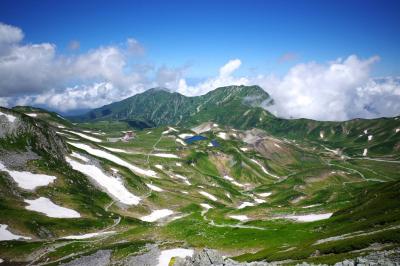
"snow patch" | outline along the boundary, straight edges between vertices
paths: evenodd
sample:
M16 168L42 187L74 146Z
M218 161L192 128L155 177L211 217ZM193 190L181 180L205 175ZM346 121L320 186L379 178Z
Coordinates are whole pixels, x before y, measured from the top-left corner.
M173 175L177 178L182 179L180 180L184 180L184 181L187 185L191 185L191 184L188 179L187 177L177 174Z
M262 192L264 193L259 193L258 196L263 197L268 197L273 193L269 192Z
M364 157L367 156L368 150L366 147L363 151L363 155Z
M324 214L315 214L297 215L292 215L277 217L280 218L289 219L298 221L299 222L310 222L322 220L330 218L332 215L332 213L328 213Z
M32 238L28 237L27 237L19 235L14 234L8 230L7 229L8 225L4 224L0 224L0 241L14 240L23 239L28 240Z
M178 156L174 154L162 153L154 153L149 155L159 157L166 158L179 158Z
M236 181L231 177L227 175L226 174L223 178L226 180L230 181L231 183L239 187L244 187L244 185L239 183Z
M177 142L182 145L184 146L188 146L187 145L182 139L178 138L177 137L176 142Z
M183 134L179 134L178 137L182 139L184 139L189 138L195 136L193 134L187 133L181 133Z
M109 147L103 146L99 146L105 149L113 152L120 153L130 154L131 153L127 151L122 149Z
M176 130L176 129L172 127L168 127L168 130L162 132L162 134L165 134L163 135L171 133L172 132L178 132L178 130Z
M204 191L199 191L200 194L208 198L213 201L217 201L217 198L209 193Z
M158 164L154 166L158 169L163 170L163 166Z
M184 258L188 256L190 257L192 256L194 251L190 249L176 248L175 249L163 250L161 253L160 257L159 257L157 266L168 266L172 258L177 257Z
M164 190L154 185L150 184L146 184L146 186L150 188L151 190L159 192L165 191Z
M265 203L266 201L264 199L254 198L254 201L259 204Z
M62 207L54 203L49 199L44 197L40 197L40 198L33 200L28 200L26 199L23 201L29 205L25 207L28 210L39 212L44 214L49 217L56 218L77 218L81 217L79 213L74 210L68 208Z
M103 231L105 232L100 232L84 234L80 235L74 235L63 237L61 238L63 239L74 240L78 240L92 238L106 235L115 233L117 231Z
M66 157L66 161L71 165L73 169L78 171L82 173L91 178L105 190L110 195L114 198L125 204L130 205L137 205L141 199L130 192L126 189L121 180L111 176L104 174L103 171L94 165L82 164L76 161L72 160L68 157Z
M158 220L171 215L174 213L172 210L166 209L162 209L158 210L152 211L152 213L148 215L144 216L140 218L139 219L143 221L150 222L154 222Z
M244 221L249 220L248 216L244 215L229 215L230 218L235 219L240 221Z
M37 114L35 113L27 113L25 114L31 117L37 117Z
M208 210L213 208L211 205L204 203L199 204L205 209Z
M368 141L371 141L373 137L373 135L369 135L368 137Z
M46 186L53 182L56 178L55 176L46 175L42 174L36 174L25 171L18 171L8 170L0 161L0 171L4 171L9 173L9 174L18 185L21 188L29 190L33 190L38 187L41 186Z
M70 155L76 158L82 160L80 161L89 162L90 160L88 158L78 153L74 152L73 151Z
M157 177L157 173L151 170L145 170L131 164L125 161L114 155L99 149L92 148L91 146L85 144L79 143L67 142L71 145L77 148L84 150L90 154L94 155L95 156L103 158L113 162L121 166L125 167L129 169L133 172L139 174L152 177Z
M222 139L227 140L228 138L227 134L225 133L227 132L220 132L216 135Z
M242 209L248 207L255 206L255 204L250 202L243 202L242 204L238 206L238 209Z
M10 123L13 123L16 119L17 118L13 115L7 114L0 111L0 115L1 115L5 116Z
M323 205L321 204L314 204L310 205L304 206L302 208L304 209L311 208Z
M278 179L280 178L280 177L271 173L260 163L254 159L251 159L251 161L255 163L259 166L260 166L260 167L265 174L266 172L266 174Z
M79 136L85 139L95 142L100 143L98 142L102 142L103 141L97 138L92 137L82 133L69 130L65 130L68 132Z

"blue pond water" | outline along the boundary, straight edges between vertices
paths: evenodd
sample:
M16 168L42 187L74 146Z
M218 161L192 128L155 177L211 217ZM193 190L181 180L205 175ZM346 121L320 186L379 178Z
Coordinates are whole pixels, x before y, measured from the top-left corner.
M199 135L195 135L195 136L187 138L184 140L186 143L191 144L197 141L206 140L207 138L203 136Z
M216 141L218 140L212 140L211 143L213 146L213 147L217 147L221 145Z

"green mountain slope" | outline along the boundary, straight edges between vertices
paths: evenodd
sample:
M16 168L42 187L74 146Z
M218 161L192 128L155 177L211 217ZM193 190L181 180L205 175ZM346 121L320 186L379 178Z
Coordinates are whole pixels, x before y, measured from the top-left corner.
M261 107L273 102L260 87L232 86L221 88L199 97L188 97L158 89L147 92L93 111L91 115L80 117L83 123L71 123L54 113L32 107L0 108L0 160L6 169L0 169L0 231L6 224L9 231L32 239L0 240L0 258L11 264L55 265L103 250L111 251L111 262L117 265L129 265L130 259L147 251L148 245L155 245L162 250L177 248L200 250L205 247L215 249L227 256L240 261L285 261L289 266L304 261L330 264L368 252L371 248L390 249L400 247L398 198L400 163L398 150L400 134L399 118L359 119L343 122L323 122L304 119L291 120L276 118ZM68 218L50 217L40 212L29 210L26 200L32 200L44 196L58 205L78 212L80 217ZM12 177L13 171L56 176L54 182L33 189L23 189ZM205 138L191 143L185 142L186 137L200 134ZM160 253L151 253L147 255L154 260L150 264L157 264ZM122 139L126 130L133 131L133 139ZM138 202L125 201L129 192Z
M72 118L76 121L126 121L130 126L142 128L166 125L177 125L185 127L189 127L206 122L212 122L239 129L260 128L273 135L299 141L307 140L320 143L329 149L348 154L362 156L367 148L367 154L381 156L387 156L391 158L400 158L400 135L396 130L400 128L400 117L373 119L358 119L342 122L326 122L307 119L287 119L277 118L263 108L274 102L264 90L257 86L229 86L215 89L204 95L195 97L187 97L177 93L171 93L164 89L152 89L119 102L113 103L94 110L85 115Z
M113 103L91 111L85 115L72 118L73 120L78 121L117 120L127 121L133 125L145 127L168 125L184 125L200 123L206 121L210 121L240 124L250 124L250 122L245 122L249 118L241 119L246 112L254 107L270 100L269 95L258 86L230 86L216 89L202 96L194 97L187 97L178 93L171 93L164 89L152 89L119 102Z

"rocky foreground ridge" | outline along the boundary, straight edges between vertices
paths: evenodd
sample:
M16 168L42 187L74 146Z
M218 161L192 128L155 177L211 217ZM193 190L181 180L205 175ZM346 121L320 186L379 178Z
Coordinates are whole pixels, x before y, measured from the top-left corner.
M136 256L132 256L127 260L116 262L111 262L111 251L106 250L102 250L88 256L87 255L62 265L67 266L107 266L111 265L132 266L137 266L141 265L152 266L158 265L157 256L159 252L158 248L154 246L150 248L149 252ZM203 250L195 252L192 257L180 258L176 258L175 261L170 263L171 266L255 266L271 266L284 265L288 264L293 265L293 262L288 261L282 262L238 262L220 255L218 252L208 249L203 249ZM341 262L334 264L334 266L400 266L400 248L391 250L385 251L375 251L365 256L361 256L354 259L347 259ZM299 266L324 266L327 264L311 264L305 262L295 265Z

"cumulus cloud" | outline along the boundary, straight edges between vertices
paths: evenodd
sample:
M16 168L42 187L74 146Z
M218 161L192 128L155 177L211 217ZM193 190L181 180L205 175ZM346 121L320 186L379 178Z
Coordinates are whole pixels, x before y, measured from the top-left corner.
M142 56L145 54L145 50L143 46L142 46L140 42L133 38L128 38L127 43L127 50L131 55L138 56Z
M193 86L188 85L185 79L181 78L178 82L178 92L182 93L182 94L190 96L201 95L206 93L219 87L230 85L248 85L250 80L246 77L236 77L232 74L239 68L241 64L241 60L237 59L229 61L223 66L219 70L219 75L216 77L208 79L200 83Z
M189 87L185 79L179 79L178 91L187 95L197 95L204 94L218 87L232 85L244 85L257 84L266 90L274 100L275 104L266 108L277 116L288 118L307 118L319 120L345 120L359 117L366 118L372 118L384 116L394 116L400 114L400 79L388 78L374 79L370 77L370 71L374 63L380 59L376 56L366 59L361 59L354 55L352 55L344 59L340 58L334 61L323 64L313 62L295 65L282 77L270 75L260 75L248 77L235 77L233 72L240 67L241 63L239 59L231 60L220 69L218 76Z
M380 84L374 81L370 76L370 72L372 65L380 58L374 57L363 60L354 55L352 55L345 59L340 59L324 64L320 64L313 62L294 66L283 78L279 78L268 76L260 76L253 80L271 94L276 104L268 109L275 114L283 117L304 118L309 118L319 120L345 120L357 117L362 117L369 118L387 115L397 115L400 109L392 108L385 108L374 103L374 98L378 97L377 93L372 97L373 90L369 89L372 85L375 90L379 91L379 97L389 96L385 98L389 102L400 100L395 92L399 87L399 83L393 82L389 89L383 89L386 84L386 80ZM374 111L367 106L374 106Z
M2 105L12 105L20 103L32 104L43 103L52 106L57 99L67 96L76 97L75 101L82 100L81 105L95 107L93 103L110 103L108 101L122 99L111 96L105 96L103 92L105 87L98 84L112 84L112 93L109 89L108 94L113 95L128 96L143 91L143 83L147 81L147 68L138 66L134 67L129 66L129 58L133 53L138 54L144 52L139 42L133 39L128 39L122 46L115 45L96 48L84 53L67 57L58 55L54 44L49 43L31 44L22 43L24 35L21 29L5 24L0 24L0 101ZM73 109L77 107L73 100L68 100L65 105L54 107L66 109ZM80 43L71 43L74 48L78 47ZM99 99L106 100L95 100L97 91ZM86 97L78 97L79 92ZM47 98L48 102L42 100Z
M0 55L8 50L10 45L20 42L23 38L24 36L22 30L16 27L2 23L0 21Z
M164 65L159 67L150 64L133 64L131 59L144 54L146 49L135 39L131 38L122 44L99 47L86 52L70 56L58 55L55 45L50 43L30 44L23 44L24 34L20 28L0 23L0 106L23 105L39 105L46 106L62 111L97 107L120 100L154 87L165 87L188 96L202 95L221 86L236 85L259 85L271 95L275 104L266 108L279 117L296 118L308 118L322 120L345 120L357 117L369 118L398 115L400 111L400 78L390 77L376 79L371 77L371 68L379 60L377 56L365 59L359 58L355 55L325 63L310 62L295 65L282 77L266 74L253 74L249 76L239 76L235 74L242 64L241 59L232 59L222 66L216 76L194 84L188 84L185 76L189 65L173 68ZM294 57L287 55L285 59Z

